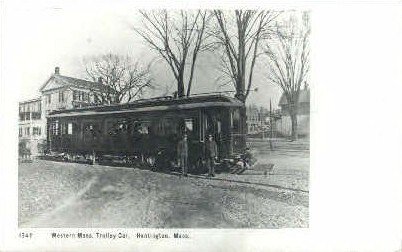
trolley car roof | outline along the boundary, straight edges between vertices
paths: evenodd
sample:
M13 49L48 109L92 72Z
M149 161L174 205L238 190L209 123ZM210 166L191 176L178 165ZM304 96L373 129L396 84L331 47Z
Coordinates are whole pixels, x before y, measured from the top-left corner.
M53 118L62 117L85 116L99 115L120 114L138 112L151 112L173 110L180 110L201 108L214 107L241 107L245 104L237 99L221 95L209 95L207 96L197 96L181 98L165 97L139 100L131 103L124 104L95 106L58 111L50 112L49 117Z

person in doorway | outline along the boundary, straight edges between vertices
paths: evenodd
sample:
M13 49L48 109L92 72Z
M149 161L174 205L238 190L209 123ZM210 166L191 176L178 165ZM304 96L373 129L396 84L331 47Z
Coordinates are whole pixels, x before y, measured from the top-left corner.
M184 134L182 140L179 141L177 148L178 159L179 165L182 171L182 175L185 176L187 176L188 170L188 145L187 136L188 135Z
M215 162L217 158L217 145L213 138L213 137L210 133L206 142L206 161L208 169L208 177L214 177L215 175Z

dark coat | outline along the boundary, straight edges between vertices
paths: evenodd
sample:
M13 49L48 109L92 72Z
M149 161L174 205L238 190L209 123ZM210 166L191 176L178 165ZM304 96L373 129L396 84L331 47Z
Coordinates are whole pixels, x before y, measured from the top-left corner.
M217 145L215 141L213 140L211 141L207 140L206 143L206 154L207 158L216 158L218 155Z
M188 156L188 142L184 140L180 140L177 147L177 153L178 157L184 157Z

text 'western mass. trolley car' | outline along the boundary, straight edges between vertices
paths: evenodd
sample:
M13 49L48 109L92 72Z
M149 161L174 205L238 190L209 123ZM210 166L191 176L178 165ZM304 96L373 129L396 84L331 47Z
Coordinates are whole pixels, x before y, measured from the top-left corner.
M209 134L213 135L218 147L218 157L220 161L229 160L244 154L246 148L245 105L237 99L221 95L209 95L184 98L165 97L141 100L126 104L97 106L59 111L54 111L49 114L47 125L48 135L48 148L51 153L62 154L66 160L90 156L100 163L112 159L117 159L125 163L134 163L140 161L159 169L172 169L177 159L176 147L183 134L187 134L189 150L189 172L204 172L202 164L205 159L205 141Z

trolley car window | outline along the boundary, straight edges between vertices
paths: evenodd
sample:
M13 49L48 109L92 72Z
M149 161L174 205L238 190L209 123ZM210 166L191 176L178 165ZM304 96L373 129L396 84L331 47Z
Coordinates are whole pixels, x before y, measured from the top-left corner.
M73 133L73 124L72 123L68 123L67 130L67 134L72 135Z
M59 126L61 126L61 130L60 130L62 135L68 134L67 133L67 124L65 123L63 123Z
M236 109L232 111L231 116L231 122L232 130L235 132L239 132L240 128L240 113L238 109Z
M193 120L191 119L185 119L185 122L186 132L190 132L193 131Z
M122 120L124 121L112 122L108 122L108 134L111 135L117 135L123 133L121 132L126 132L128 128L128 124L126 120Z
M85 125L85 130L88 131L93 131L94 129L94 125L90 123L89 123Z
M145 122L141 122L136 126L137 128L137 132L140 134L145 135L149 134L150 130L151 123L147 121Z
M52 125L52 134L54 135L58 135L59 133L59 123L56 119Z
M200 110L199 115L199 140L200 142L204 142L205 138L205 134L206 134L205 130L207 129L207 118Z
M177 127L177 123L175 120L171 119L165 119L159 120L157 124L155 125L154 130L155 135L160 136L167 136L172 135L177 133L176 131Z

